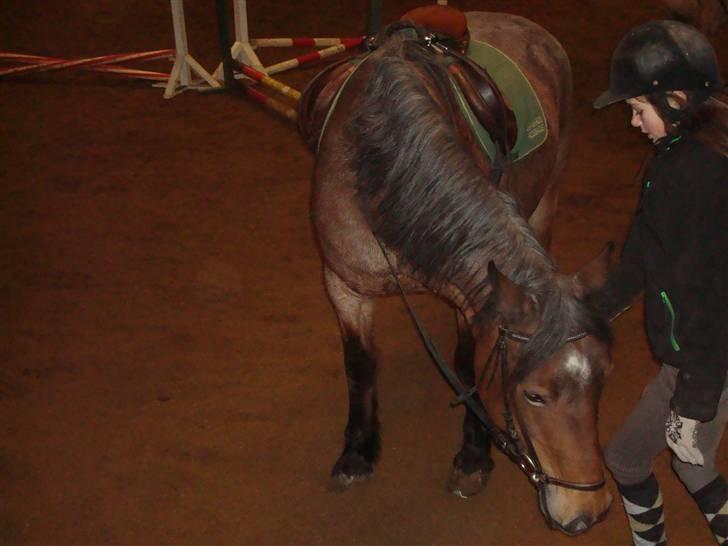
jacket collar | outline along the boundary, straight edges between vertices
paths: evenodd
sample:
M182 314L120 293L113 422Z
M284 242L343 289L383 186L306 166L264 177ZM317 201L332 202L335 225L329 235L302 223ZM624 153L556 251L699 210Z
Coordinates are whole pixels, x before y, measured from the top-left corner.
M669 151L680 143L684 140L684 136L681 134L676 135L668 135L658 140L654 143L658 155L661 155Z

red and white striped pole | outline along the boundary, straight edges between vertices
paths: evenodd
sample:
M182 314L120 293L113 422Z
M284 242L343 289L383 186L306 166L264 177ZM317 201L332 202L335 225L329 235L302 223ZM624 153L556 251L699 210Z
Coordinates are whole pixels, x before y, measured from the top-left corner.
M355 41L357 46L362 41L358 38L347 38L325 37L319 38L299 37L297 38L265 38L251 39L250 43L254 48L273 47L329 47L344 44Z
M250 66L240 63L240 66L244 75L257 81L296 101L299 101L301 97L301 93L289 86L261 72Z
M192 71L211 87L221 87L220 83L216 80L189 54L184 13L183 0L170 0L175 38L175 50L161 50L146 52L98 56L71 60L53 57L7 53L0 53L0 61L19 63L23 65L0 69L0 77L20 74L75 69L83 69L112 74L124 77L145 79L160 82L166 82L164 97L169 99L180 91L194 86ZM158 59L167 57L174 58L174 64L170 73L155 72L124 67L118 64L133 61L142 61Z
M294 122L298 120L298 115L295 109L276 100L268 96L247 84L246 88L246 92L249 97L282 115L290 120Z
M170 74L133 69L117 66L117 64L136 60L143 61L168 58L174 55L174 50L159 50L147 52L126 54L118 54L71 60L52 57L7 53L0 53L0 61L25 63L24 66L14 67L0 70L0 76L29 73L75 69L85 69L131 77L156 80L166 80Z
M266 67L265 71L269 74L274 74L295 68L325 58L335 55L357 46L363 42L364 37L354 39L343 39L340 44L331 46L324 49L306 54Z

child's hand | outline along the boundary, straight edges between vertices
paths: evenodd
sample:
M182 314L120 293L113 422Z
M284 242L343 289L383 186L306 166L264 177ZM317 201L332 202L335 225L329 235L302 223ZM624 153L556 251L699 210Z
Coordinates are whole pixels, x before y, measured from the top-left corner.
M697 445L697 426L699 421L681 416L672 410L666 422L666 437L667 443L670 448L681 461L692 464L702 466L704 463L704 458Z

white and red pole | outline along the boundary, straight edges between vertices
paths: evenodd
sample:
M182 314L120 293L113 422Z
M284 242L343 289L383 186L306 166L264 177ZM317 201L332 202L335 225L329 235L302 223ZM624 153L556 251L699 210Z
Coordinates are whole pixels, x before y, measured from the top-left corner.
M165 88L164 97L168 99L190 87L192 83L191 72L196 74L209 85L214 88L218 88L222 85L211 75L189 54L183 3L183 0L170 0L175 38L175 62Z

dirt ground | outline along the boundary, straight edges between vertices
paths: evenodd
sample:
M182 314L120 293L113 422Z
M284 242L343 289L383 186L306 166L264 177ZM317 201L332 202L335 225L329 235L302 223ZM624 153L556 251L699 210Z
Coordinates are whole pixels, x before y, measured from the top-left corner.
M462 409L447 409L451 393L431 365L399 300L382 301L377 315L383 455L371 482L342 494L328 490L329 471L340 450L346 415L346 390L337 327L320 281L320 265L308 221L309 176L314 161L290 123L237 97L187 92L170 100L146 84L87 74L50 74L0 81L0 297L0 545L117 545L559 545L608 546L629 544L626 519L618 504L606 520L581 537L571 538L547 529L537 508L534 491L517 469L500 454L486 491L466 501L445 493L445 477L458 446ZM629 26L666 14L658 0L452 1L463 10L506 11L529 17L550 30L568 50L575 77L575 137L555 227L554 253L562 270L573 271L599 251L607 240L623 238L639 190L634 176L650 143L628 127L627 110L617 107L595 114L589 105L605 85L610 51ZM71 58L174 47L169 2L86 0L57 4L36 0L4 0L0 5L0 50ZM248 2L251 36L358 35L365 29L366 4L363 0L253 1ZM616 323L616 367L602 399L600 433L603 443L615 432L656 370L643 336L639 305ZM663 487L670 544L684 546L713 544L707 525L662 456L655 467ZM212 1L186 1L190 51L209 70L219 61ZM453 349L454 331L450 309L432 298L418 297L414 304L446 353ZM391 20L422 1L384 0L384 19ZM288 73L280 78L301 88L316 69ZM728 39L725 32L713 40L726 66ZM719 453L719 468L728 472L726 442ZM265 53L266 62L287 57L288 51Z

